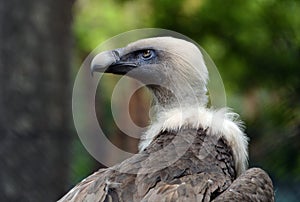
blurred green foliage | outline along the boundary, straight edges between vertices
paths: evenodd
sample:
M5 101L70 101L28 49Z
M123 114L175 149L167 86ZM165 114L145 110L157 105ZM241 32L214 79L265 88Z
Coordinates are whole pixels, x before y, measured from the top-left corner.
M103 41L122 32L137 28L154 27L170 29L186 35L199 43L210 55L221 73L227 93L228 105L241 115L242 119L246 122L247 132L250 137L250 166L261 166L270 173L272 178L275 182L275 188L281 182L298 183L298 188L291 189L299 196L300 166L300 77L300 0L294 0L206 0L167 0L163 1L137 0L102 0L78 0L74 8L75 16L74 28L77 55L80 62L93 49ZM277 194L277 199L282 201L286 199L293 201L296 197L286 198L278 189Z

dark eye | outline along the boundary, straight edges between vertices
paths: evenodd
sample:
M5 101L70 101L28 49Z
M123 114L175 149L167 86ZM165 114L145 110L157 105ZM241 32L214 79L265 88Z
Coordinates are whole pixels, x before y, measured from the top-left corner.
M153 55L153 51L151 50L144 50L142 53L142 57L145 59L150 59Z

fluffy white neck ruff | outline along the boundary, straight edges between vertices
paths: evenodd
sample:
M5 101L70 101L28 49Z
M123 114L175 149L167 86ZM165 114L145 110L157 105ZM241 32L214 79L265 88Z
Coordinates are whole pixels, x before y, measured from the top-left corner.
M215 138L223 137L227 140L229 145L232 149L233 153L233 157L235 162L235 167L238 175L244 172L247 167L248 157L248 139L246 135L242 129L242 122L238 120L238 114L231 112L225 108L217 110L208 109L204 107L195 107L191 106L191 107L168 109L170 110L158 112L156 115L156 118L145 133L140 142L139 149L141 151L147 147L152 141L156 135L163 131L177 131L182 128L193 128L197 129L200 128L207 129L208 131L207 135L213 135L217 137Z

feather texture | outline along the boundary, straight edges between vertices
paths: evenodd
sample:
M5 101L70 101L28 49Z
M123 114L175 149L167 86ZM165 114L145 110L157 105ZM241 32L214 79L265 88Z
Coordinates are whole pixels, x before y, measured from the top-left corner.
M234 192L242 193L245 201L272 201L272 184L269 178L265 173L261 173L259 169L251 169L237 178L233 157L233 152L226 139L221 136L217 139L209 134L207 130L203 129L181 129L177 132L173 131L166 131L162 132L151 142L149 146L139 153L119 164L110 168L100 170L84 180L75 187L65 196L59 201L150 201L209 201L216 200L221 201L235 197Z
M228 142L230 147L232 148L234 157L235 165L238 175L245 171L247 167L248 155L248 139L242 130L242 123L238 119L238 115L225 109L217 110L211 110L203 107L195 106L186 107L173 109L166 111L162 111L156 114L156 120L150 124L149 128L145 134L142 138L139 148L142 150L149 145L155 136L162 131L166 131L179 130L182 128L208 128L208 134L217 137L215 138L224 137Z

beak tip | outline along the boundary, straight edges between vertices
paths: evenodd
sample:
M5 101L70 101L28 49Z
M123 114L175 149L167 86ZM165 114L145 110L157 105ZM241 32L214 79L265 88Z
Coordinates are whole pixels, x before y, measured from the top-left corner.
M90 72L92 76L93 76L93 75L96 70L96 66L94 65L93 64L93 60L90 66Z

